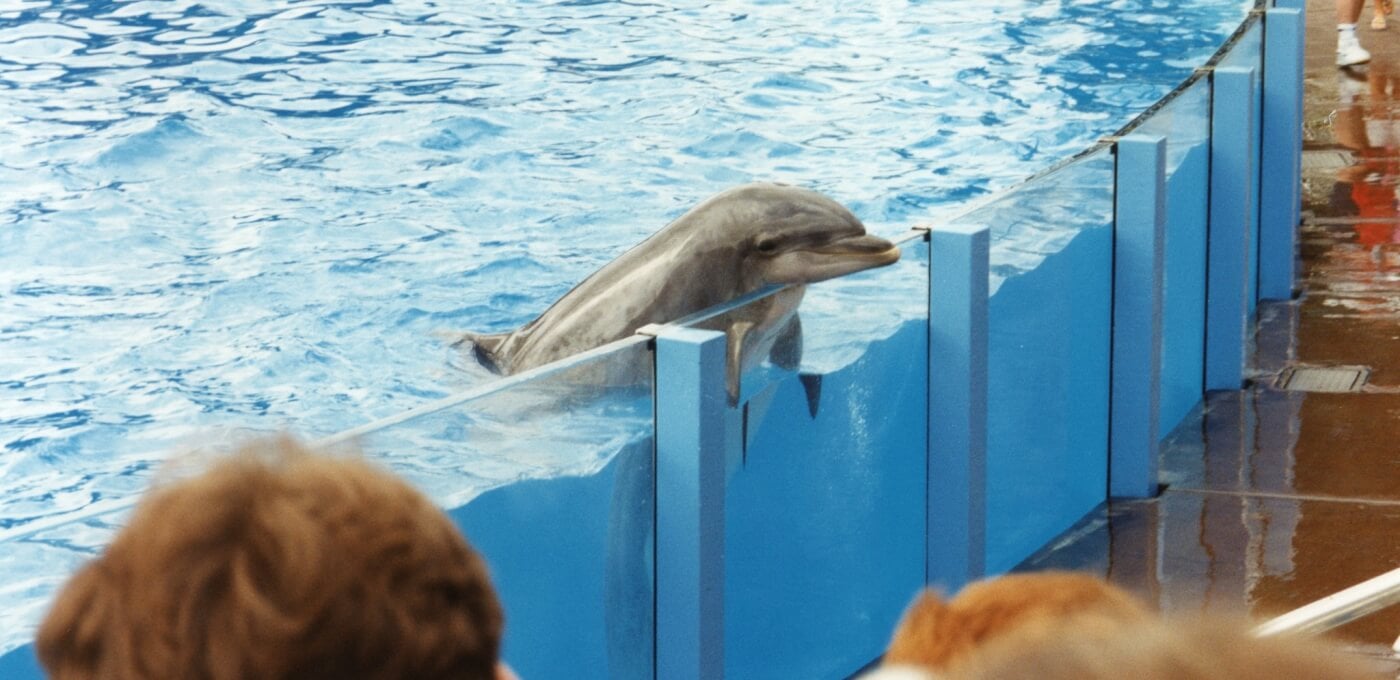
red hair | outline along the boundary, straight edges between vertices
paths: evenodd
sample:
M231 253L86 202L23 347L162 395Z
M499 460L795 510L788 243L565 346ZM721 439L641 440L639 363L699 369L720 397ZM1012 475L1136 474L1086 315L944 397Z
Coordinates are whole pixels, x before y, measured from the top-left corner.
M1033 635L1039 632L1048 634L1072 621L1082 627L1113 627L1122 623L1150 619L1150 612L1130 594L1100 579L1074 572L1042 572L1008 575L968 585L956 598L946 602L931 591L925 591L911 604L897 628L884 659L884 664L916 666L932 671L943 671L955 668L988 643L1008 634Z

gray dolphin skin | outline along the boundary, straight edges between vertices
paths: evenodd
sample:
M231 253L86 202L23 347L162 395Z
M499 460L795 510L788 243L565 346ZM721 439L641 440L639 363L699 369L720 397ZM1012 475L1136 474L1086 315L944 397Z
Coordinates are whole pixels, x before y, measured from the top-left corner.
M782 363L793 364L791 342L776 343L800 332L795 315L802 285L897 262L900 252L890 241L866 233L863 225L847 208L815 191L780 184L754 183L730 189L709 198L587 278L532 321L510 333L491 335L464 333L455 344L472 343L478 360L496 372L507 375L537 367L628 336L647 324L671 322L773 284L794 285L729 325L731 397L735 396L737 376L745 338L761 336L764 350L789 355Z

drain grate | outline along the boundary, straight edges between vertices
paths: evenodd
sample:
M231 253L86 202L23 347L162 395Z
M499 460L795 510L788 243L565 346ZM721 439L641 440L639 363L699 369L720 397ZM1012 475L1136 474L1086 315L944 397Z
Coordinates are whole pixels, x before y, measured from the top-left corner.
M1356 160L1350 153L1333 150L1307 150L1301 154L1301 166L1304 173L1336 171L1356 164Z
M1285 370L1276 381L1277 388L1290 391L1343 393L1360 391L1369 377L1369 368L1356 366L1315 367L1311 366L1296 366Z

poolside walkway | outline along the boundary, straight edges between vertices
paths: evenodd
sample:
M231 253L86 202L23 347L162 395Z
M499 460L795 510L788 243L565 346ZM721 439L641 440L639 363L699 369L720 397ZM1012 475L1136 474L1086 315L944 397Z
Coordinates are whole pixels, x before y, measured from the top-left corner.
M1023 569L1070 568L1097 570L1172 612L1242 611L1261 618L1281 613L1400 566L1400 209L1400 12L1387 32L1371 31L1369 1L1358 32L1375 57L1368 67L1345 72L1334 67L1335 20L1332 0L1309 0L1307 15L1303 208L1297 300L1260 305L1251 384L1245 391L1210 393L1203 408L1168 437L1162 455L1163 495L1150 501L1113 502L1058 544L1027 561ZM1400 674L1400 662L1388 649L1400 633L1400 610L1393 608L1345 625L1334 633L1389 672ZM1361 377L1342 371L1289 376L1295 367L1359 367Z

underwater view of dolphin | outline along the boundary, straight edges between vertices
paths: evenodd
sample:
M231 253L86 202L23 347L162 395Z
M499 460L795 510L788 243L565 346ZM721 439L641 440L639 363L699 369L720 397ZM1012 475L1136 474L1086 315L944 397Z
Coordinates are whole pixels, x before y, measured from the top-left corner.
M729 189L706 200L585 279L534 320L507 334L466 333L453 336L458 347L470 343L479 362L504 376L537 367L629 336L645 325L671 322L775 284L791 287L724 317L723 328L729 342L729 391L735 399L739 372L769 353L776 365L795 370L800 359L800 328L796 312L803 285L897 262L901 253L890 241L868 234L860 220L839 203L813 190L771 183L753 183Z

